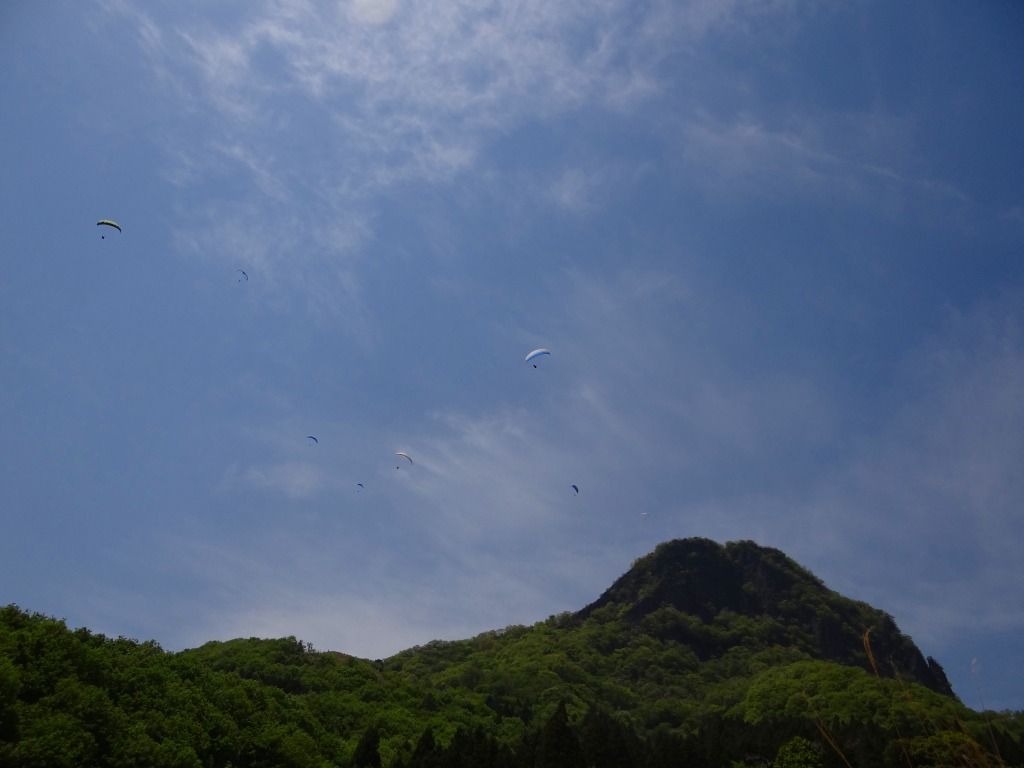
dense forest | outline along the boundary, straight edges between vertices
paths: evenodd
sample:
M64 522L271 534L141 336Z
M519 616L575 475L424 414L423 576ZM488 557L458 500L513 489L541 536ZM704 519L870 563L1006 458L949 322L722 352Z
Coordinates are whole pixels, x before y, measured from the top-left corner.
M1024 766L1024 712L974 712L958 701L938 663L925 657L887 614L834 593L782 553L744 541L721 545L699 538L661 544L585 609L455 642L432 642L375 662L315 648L296 639L238 639L171 654L150 642L103 636L11 605L0 609L0 766L147 766L177 768L282 766L572 768L666 768L678 766Z

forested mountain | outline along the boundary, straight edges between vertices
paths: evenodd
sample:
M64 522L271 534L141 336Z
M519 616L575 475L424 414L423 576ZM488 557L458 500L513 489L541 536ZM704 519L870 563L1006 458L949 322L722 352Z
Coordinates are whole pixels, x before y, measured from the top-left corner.
M870 641L875 657L886 661L878 667L881 674L916 681L937 692L953 695L952 688L937 661L925 658L908 637L900 633L892 617L864 603L849 600L826 588L821 581L779 551L765 548L748 541L719 545L703 538L667 542L639 561L595 602L577 614L583 620L609 607L633 626L647 626L656 637L685 643L703 660L722 655L739 640L744 644L779 645L801 650L811 657L870 669L862 634L870 628ZM756 632L715 632L715 627L724 628L733 616L743 616L757 623Z
M555 616L531 626L514 626L455 642L433 642L376 662L314 649L292 637L278 640L238 639L171 654L152 642L107 638L13 606L0 609L0 766L368 766L635 767L766 765L783 766L1024 766L1024 713L973 713L956 699L940 666L920 652L884 612L839 596L779 551L744 542L721 545L700 538L668 542L640 560L593 603L578 612Z

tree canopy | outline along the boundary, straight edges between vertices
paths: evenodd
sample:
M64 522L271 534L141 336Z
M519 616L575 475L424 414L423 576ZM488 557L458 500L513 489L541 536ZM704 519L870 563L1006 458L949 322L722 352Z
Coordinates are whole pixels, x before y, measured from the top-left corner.
M317 650L295 638L230 640L171 654L157 644L69 629L63 621L10 606L0 608L0 766L138 766L217 768L252 766L425 768L453 766L630 768L772 764L780 766L1024 766L1024 713L971 711L927 675L915 681L911 661L920 655L886 615L823 590L808 574L755 568L740 573L761 574L761 585L740 580L737 591L720 585L689 605L665 585L666 579L696 583L693 572L681 572L676 551L671 563L643 560L596 603L578 613L553 616L532 626L513 626L460 641L427 643L378 662ZM788 592L830 611L851 628L858 617L875 622L876 632L840 632L823 646L812 641L802 608L784 606ZM897 655L872 652L873 637ZM739 606L733 597L754 593L758 599Z

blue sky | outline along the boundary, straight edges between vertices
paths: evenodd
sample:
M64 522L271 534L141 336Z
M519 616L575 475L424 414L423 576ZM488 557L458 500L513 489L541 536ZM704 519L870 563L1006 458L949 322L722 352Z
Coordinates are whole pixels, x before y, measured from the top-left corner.
M295 635L320 647L377 658L434 638L456 638L585 606L659 541L686 536L752 540L784 550L838 591L885 609L946 672L969 705L1024 709L1024 513L1024 183L1024 9L1014 2L619 1L425 2L382 0L139 3L126 0L39 3L15 0L0 7L0 160L5 239L0 265L0 515L0 599L110 634L155 639L171 650L231 637ZM536 346L553 350L536 370L522 360ZM124 232L98 232L99 218L117 219ZM396 470L394 451L408 451L416 465Z

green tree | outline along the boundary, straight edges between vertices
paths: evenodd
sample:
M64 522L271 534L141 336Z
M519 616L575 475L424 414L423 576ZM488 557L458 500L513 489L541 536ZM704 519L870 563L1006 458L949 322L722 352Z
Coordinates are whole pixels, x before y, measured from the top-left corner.
M928 766L932 768L951 768L963 766L974 768L995 768L1006 763L985 751L975 740L965 733L952 731L942 731L929 735L905 740L901 752L905 751L906 758L915 766ZM896 750L892 744L889 751L895 756Z
M624 726L606 712L592 705L584 718L580 728L580 741L587 768L630 768L638 763L639 745L634 735Z
M13 751L13 764L25 768L75 768L95 764L97 751L95 740L78 719L62 713L53 713L32 719Z
M20 683L18 671L14 664L4 655L0 655L0 742L15 740L17 731L16 722L16 705Z
M413 752L409 765L410 768L434 768L439 765L440 761L439 749L437 745L431 728L427 727L419 739Z
M584 759L581 747L577 738L569 723L565 703L561 701L541 732L538 744L535 768L584 768Z
M775 758L771 764L772 768L822 768L823 764L821 755L811 742L801 736L795 736L790 739L780 746Z
M378 727L374 725L368 728L360 739L354 752L352 764L353 768L381 768L381 759L379 751L380 737L380 732Z

